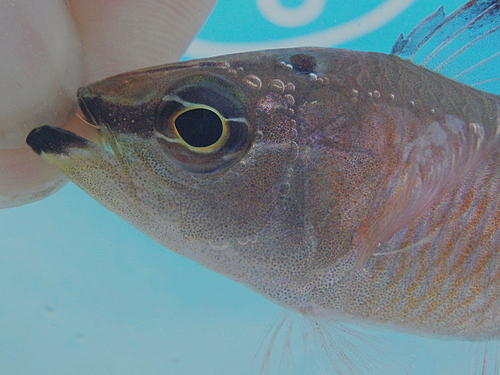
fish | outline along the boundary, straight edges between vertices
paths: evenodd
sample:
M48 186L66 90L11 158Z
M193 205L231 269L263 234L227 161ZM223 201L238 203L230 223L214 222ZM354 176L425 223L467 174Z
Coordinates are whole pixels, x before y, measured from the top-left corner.
M239 283L274 302L315 321L352 322L429 337L473 341L496 340L500 335L500 115L500 98L497 94L500 16L498 0L472 0L447 16L442 6L408 34L397 39L390 54L330 48L306 47L249 52L181 62L120 74L78 89L78 102L86 122L99 130L98 140L90 140L48 124L35 129L26 138L29 146L98 202L165 247ZM341 353L328 363L332 372L357 373Z

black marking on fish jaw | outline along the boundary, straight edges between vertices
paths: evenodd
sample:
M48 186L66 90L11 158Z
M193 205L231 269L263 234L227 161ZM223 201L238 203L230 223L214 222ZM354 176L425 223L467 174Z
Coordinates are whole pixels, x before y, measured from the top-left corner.
M313 56L305 54L296 54L290 57L291 64L293 67L293 69L300 73L306 74L315 73L316 67L316 60Z
M42 153L57 154L67 154L70 147L78 147L82 148L87 145L88 141L80 137L73 133L60 128L54 127L48 125L44 125L34 129L27 135L26 142L33 150L33 151L39 155Z

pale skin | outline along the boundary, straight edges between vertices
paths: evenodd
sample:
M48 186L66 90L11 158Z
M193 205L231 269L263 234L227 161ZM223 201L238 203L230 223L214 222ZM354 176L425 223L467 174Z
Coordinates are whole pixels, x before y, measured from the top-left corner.
M76 109L76 91L79 86L119 73L144 67L163 64L179 60L208 17L217 0L16 0L15 2L0 0L0 79L2 86L0 93L0 208L12 207L32 202L46 197L66 183L66 178L27 147L24 141L31 129L45 123L64 127L83 136L92 138L92 129L73 116Z

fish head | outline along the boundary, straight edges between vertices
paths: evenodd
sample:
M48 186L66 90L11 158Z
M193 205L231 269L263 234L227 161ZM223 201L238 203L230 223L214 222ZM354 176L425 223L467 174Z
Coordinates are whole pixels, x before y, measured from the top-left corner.
M255 54L243 59L237 55L230 60L213 59L180 63L118 75L82 88L78 92L79 105L87 121L99 128L99 141L93 142L61 129L44 126L32 132L27 140L33 149L65 174L76 184L106 207L166 247L212 268L228 260L229 255L222 251L230 241L247 242L269 224L293 154L294 114L290 107L293 87L288 87L278 78L289 70L278 63L275 56L266 59L266 54ZM271 83L264 87L263 81Z

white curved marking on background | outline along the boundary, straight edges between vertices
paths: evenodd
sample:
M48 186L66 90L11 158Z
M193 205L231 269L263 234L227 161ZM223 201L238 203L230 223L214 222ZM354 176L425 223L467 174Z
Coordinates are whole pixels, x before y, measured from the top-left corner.
M304 0L300 6L293 8L284 7L279 0L257 0L257 6L261 14L270 22L283 27L294 27L303 26L313 21L320 16L324 9L327 0Z
M200 39L195 39L187 50L186 55L191 58L202 57L249 51L278 48L282 48L308 46L334 46L356 38L366 34L382 26L397 16L409 7L415 0L388 0L369 12L357 18L346 23L329 29L303 36L280 40L265 42L233 43L213 42Z

